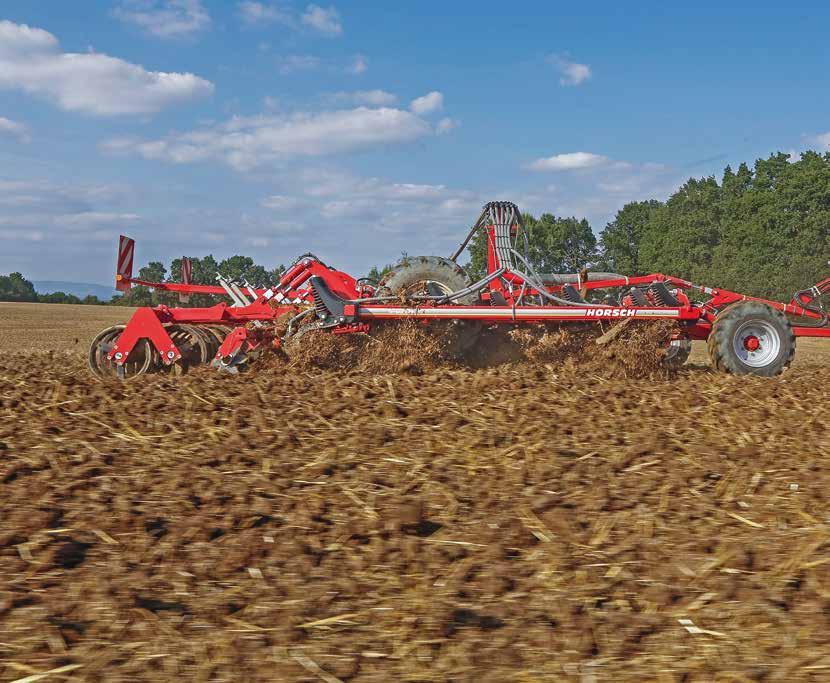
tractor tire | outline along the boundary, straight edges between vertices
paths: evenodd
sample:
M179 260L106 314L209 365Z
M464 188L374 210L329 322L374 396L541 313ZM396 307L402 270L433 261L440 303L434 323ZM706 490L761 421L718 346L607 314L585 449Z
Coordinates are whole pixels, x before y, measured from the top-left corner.
M794 357L796 342L790 323L783 313L762 302L744 301L730 305L719 313L714 322L707 343L710 360L714 368L722 372L739 375L750 374L767 377L777 376L789 367Z
M434 285L442 292L448 294L465 288L471 284L466 272L452 260L436 256L406 257L381 280L378 286L378 294L400 296L404 300L408 294L420 293L429 285ZM475 347L479 339L482 329L480 323L473 321L456 320L452 321L434 321L431 325L452 325L452 334L449 335L450 345L446 350L447 356L454 359L460 359ZM476 304L479 293L472 293L459 298L454 302L464 305Z
M418 286L433 283L446 293L449 293L463 289L471 284L468 277L463 269L455 263L445 258L434 256L406 257L380 280L378 289L384 294L404 296L408 293L412 293ZM477 299L477 294L473 293L456 300L461 304L474 304Z

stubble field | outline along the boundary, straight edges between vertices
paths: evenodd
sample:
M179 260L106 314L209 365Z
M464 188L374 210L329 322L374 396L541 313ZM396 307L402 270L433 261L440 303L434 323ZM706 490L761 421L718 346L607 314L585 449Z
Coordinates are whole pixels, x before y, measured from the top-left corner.
M822 681L830 679L830 533L827 412L830 343L800 342L795 365L778 380L729 377L711 373L699 348L688 368L672 379L612 380L542 364L371 376L266 366L239 377L218 376L207 369L177 377L151 375L129 383L93 382L82 363L88 341L102 327L127 320L125 308L0 305L0 680L28 679L51 671L46 680L399 681Z

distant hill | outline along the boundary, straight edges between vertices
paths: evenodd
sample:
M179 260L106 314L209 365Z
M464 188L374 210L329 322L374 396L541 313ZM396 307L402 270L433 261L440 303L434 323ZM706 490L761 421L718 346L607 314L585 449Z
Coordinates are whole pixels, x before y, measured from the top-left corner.
M67 294L71 294L82 299L87 296L92 295L96 296L101 300L107 301L118 292L112 287L96 284L82 283L59 281L32 281L35 291L39 294L48 294L61 291Z

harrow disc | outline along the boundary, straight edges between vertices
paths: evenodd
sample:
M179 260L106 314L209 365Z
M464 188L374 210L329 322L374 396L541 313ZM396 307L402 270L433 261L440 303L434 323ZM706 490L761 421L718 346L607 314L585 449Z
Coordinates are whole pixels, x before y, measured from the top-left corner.
M211 325L200 328L210 333L216 341L216 349L211 357L214 357L218 351L219 346L223 343L227 335L231 330L232 328L220 325Z
M127 361L119 367L115 361L109 359L108 355L116 341L124 329L125 325L117 325L106 329L99 333L91 343L88 358L88 365L93 374L101 379L109 377L124 379L130 379L158 368L160 360L151 343L145 339L140 340L133 349Z
M190 367L205 364L209 362L218 349L218 343L214 335L203 328L193 325L175 324L166 328L171 339L179 350L181 354L181 358L171 366L172 371L179 374L187 371Z
M684 339L671 340L665 350L663 361L664 366L671 368L678 368L684 365L690 356L692 348L692 344L690 340Z
M200 346L201 354L199 362L202 364L206 364L210 362L216 354L220 345L216 337L208 328L195 325L187 325L188 331L200 338L202 345Z
M182 358L172 366L174 372L181 373L186 371L193 366L209 364L214 360L222 343L230 330L228 326L218 325L198 325L177 324L167 327L168 333L182 354Z

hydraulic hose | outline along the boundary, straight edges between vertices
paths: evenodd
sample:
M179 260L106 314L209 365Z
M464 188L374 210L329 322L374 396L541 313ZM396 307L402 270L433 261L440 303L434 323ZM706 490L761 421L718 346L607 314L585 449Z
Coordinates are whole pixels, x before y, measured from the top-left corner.
M556 296L546 291L544 285L540 283L531 264L516 250L511 250L514 256L518 257L531 272L533 273L534 277L529 276L519 271L514 272L532 286L542 297L559 304L571 307L596 308L611 308L605 304L577 303Z

